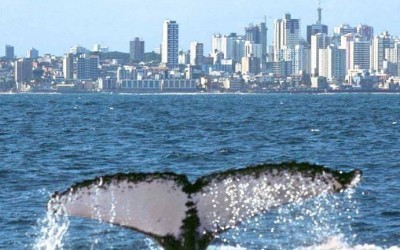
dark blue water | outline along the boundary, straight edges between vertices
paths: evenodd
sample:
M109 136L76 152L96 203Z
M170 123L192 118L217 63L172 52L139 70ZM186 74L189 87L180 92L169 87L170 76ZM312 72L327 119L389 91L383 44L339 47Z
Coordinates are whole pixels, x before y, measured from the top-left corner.
M67 95L0 95L0 249L31 249L37 240L41 227L40 222L46 215L46 204L52 192L65 189L75 182L101 175L122 172L172 171L187 174L193 180L198 176L230 168L236 168L263 162L305 161L345 170L359 168L365 173L361 184L352 194L340 194L325 202L313 201L305 207L311 209L321 206L324 211L316 216L306 217L301 223L283 222L286 218L293 218L304 212L305 208L280 208L221 237L215 244L239 245L248 249L292 249L300 246L314 244L316 239L340 234L349 245L369 244L383 247L400 246L400 95L347 94L333 95L290 95L286 94L250 95L111 95L107 94ZM94 221L72 218L67 233L63 239L65 249L87 248L102 249L149 249L149 241L140 234Z

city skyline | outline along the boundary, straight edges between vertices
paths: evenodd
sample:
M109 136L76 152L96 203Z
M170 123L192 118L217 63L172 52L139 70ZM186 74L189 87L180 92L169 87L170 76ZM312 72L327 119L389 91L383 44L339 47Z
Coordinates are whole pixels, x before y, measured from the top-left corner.
M70 47L79 44L90 49L96 43L109 47L111 51L129 52L129 42L137 36L146 41L146 52L160 46L162 39L162 29L160 25L165 19L175 20L180 24L179 49L188 50L192 41L198 41L204 44L204 51L206 55L211 49L211 38L214 33L228 34L233 31L244 35L243 27L249 24L264 21L264 15L267 19L268 35L268 45L273 42L273 23L275 19L279 19L286 13L290 12L294 18L299 18L301 27L301 37L306 38L306 26L315 23L317 19L317 0L304 0L300 2L291 2L287 0L276 1L266 4L258 0L246 1L239 0L229 4L225 1L212 2L207 0L200 5L193 2L182 4L175 0L167 1L140 2L124 0L110 2L105 0L81 2L79 9L69 2L43 0L40 4L25 0L21 0L12 2L5 1L0 4L0 8L8 10L0 17L0 47L10 44L14 46L16 57L25 56L27 50L34 48L38 49L41 54L47 53L62 55L68 51ZM353 26L362 23L374 26L376 35L387 30L393 35L400 35L400 29L393 20L400 3L393 0L387 1L385 5L377 5L371 0L362 1L326 0L322 2L322 22L328 25L330 35L334 27L344 23L348 23ZM4 56L4 51L0 51L0 56ZM95 8L96 11L87 11Z

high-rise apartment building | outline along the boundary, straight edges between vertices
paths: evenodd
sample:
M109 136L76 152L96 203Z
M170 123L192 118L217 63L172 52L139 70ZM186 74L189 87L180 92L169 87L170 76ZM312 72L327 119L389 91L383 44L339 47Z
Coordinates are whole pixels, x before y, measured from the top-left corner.
M162 52L162 63L164 63L170 68L176 68L178 65L178 57L179 35L179 27L177 22L175 21L169 20L165 20L163 24L163 29Z
M10 45L5 45L5 56L7 60L14 60L15 56L14 51L14 47Z
M263 53L262 45L257 43L255 43L251 41L245 41L245 57L255 57L260 59L261 62L263 55L262 51Z
M324 33L319 33L311 36L310 58L310 73L315 76L318 75L319 69L319 55L320 49L324 49L330 44L330 40L329 36Z
M72 53L68 53L64 55L63 62L63 75L65 79L73 79L73 68L74 58Z
M89 80L94 80L98 78L99 76L99 70L98 66L99 62L99 56L97 55L93 55L84 54L80 55L77 61L77 79L82 80L84 79Z
M351 66L350 65L351 56L350 45L354 40L356 35L353 33L348 33L343 35L342 35L340 39L340 48L345 50L346 52L346 69L350 69Z
M311 44L311 36L319 33L324 34L328 34L328 26L323 24L322 23L322 9L320 5L317 10L318 10L318 19L316 23L307 26L307 42L310 46Z
M39 51L37 49L33 48L31 48L31 49L27 51L27 58L33 59L37 59L39 56Z
M145 42L136 37L133 41L130 41L130 60L134 62L141 62L144 60L145 46Z
M356 29L357 34L361 37L362 40L367 41L371 41L373 39L374 35L374 30L372 26L370 26L363 24L361 24L357 26Z
M348 69L360 69L369 70L370 68L370 46L371 42L369 41L364 40L364 38L359 37L355 37L350 43L349 49L350 51L349 55L350 57L349 62L350 64Z
M15 70L15 80L17 84L24 82L26 82L32 80L33 75L32 72L33 72L32 61L29 59L20 59L16 61L15 62L14 68Z
M212 36L211 53L221 52L222 50L222 35L220 34L215 34Z
M279 19L275 20L274 27L274 47L275 61L279 61L279 51L285 47L289 48L293 48L295 45L299 44L300 38L300 19L291 19L291 14L286 13L283 19Z
M241 62L241 72L244 74L258 74L260 71L260 59L255 57L242 57Z
M393 48L394 44L394 38L386 31L379 35L374 37L372 41L371 48L371 60L370 58L371 64L371 69L377 71L379 71L383 69L383 63L386 58L385 57L385 50L388 49Z
M293 48L286 48L286 47L281 50L279 54L279 61L284 62L286 62L287 66L286 73L288 75L298 75L304 73L308 73L310 72L309 65L309 51L308 44L307 44L302 43L297 45Z
M265 60L267 53L268 46L267 43L267 29L265 21L255 25L251 24L249 26L245 27L245 40L248 41L252 42L255 44L259 44L261 45L262 53L262 60Z
M190 43L190 64L196 66L198 66L202 64L204 59L204 47L203 43L200 43L196 41Z
M341 49L337 46L333 45L329 45L326 49L320 49L319 54L319 76L322 76L340 82L344 80L346 73L346 51L343 49Z

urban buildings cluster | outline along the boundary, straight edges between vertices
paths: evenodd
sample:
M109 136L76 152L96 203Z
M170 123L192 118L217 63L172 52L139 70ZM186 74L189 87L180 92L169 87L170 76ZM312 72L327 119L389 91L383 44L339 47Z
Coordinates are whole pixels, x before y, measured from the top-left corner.
M322 9L319 5L317 21L306 28L306 39L302 38L300 19L295 19L288 13L281 18L274 21L272 42L268 44L268 31L266 21L255 24L251 24L244 28L244 34L231 33L226 35L215 33L211 38L211 52L205 56L203 43L196 41L191 42L188 50L180 50L179 37L179 24L172 20L165 20L162 29L162 41L160 47L150 52L145 52L145 41L137 37L129 42L129 53L117 52L110 52L109 48L96 44L91 51L79 45L70 48L69 52L62 56L46 54L39 57L39 51L33 48L28 51L26 57L16 58L14 52L14 46L5 45L5 56L0 59L0 91L49 91L70 92L83 91L87 92L102 91L120 92L211 91L254 91L266 92L289 91L400 91L400 38L391 35L386 31L376 35L372 26L361 24L354 27L346 24L333 28L333 33L329 34L328 26L322 23Z

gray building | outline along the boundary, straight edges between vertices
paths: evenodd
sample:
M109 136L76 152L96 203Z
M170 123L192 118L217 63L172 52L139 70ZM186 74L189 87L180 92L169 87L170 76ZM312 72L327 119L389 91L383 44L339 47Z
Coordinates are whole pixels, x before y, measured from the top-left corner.
M82 54L78 59L77 64L77 79L82 80L94 80L98 78L99 76L99 70L98 66L99 62L99 56L95 55Z
M5 45L5 56L7 60L14 60L15 57L14 52L14 47L10 45Z
M136 37L133 41L130 41L130 60L134 62L140 62L144 61L145 46L145 42Z
M14 65L15 73L15 79L16 83L21 83L30 81L33 77L32 62L30 59L23 59L25 58L15 61L15 67Z

